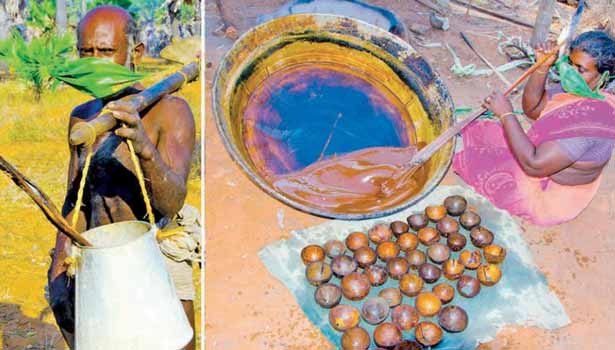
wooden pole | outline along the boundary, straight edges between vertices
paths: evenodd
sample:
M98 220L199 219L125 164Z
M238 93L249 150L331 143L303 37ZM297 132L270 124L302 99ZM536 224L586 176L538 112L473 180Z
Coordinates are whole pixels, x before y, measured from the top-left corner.
M451 0L452 2L460 5L467 6L474 10L491 16L497 18L516 24L530 28L534 28L534 25L521 19L512 17L477 5L469 3L469 2L461 0ZM558 34L553 32L551 33Z
M165 78L152 86L129 98L127 100L137 111L141 111L154 103L164 96L173 92L181 88L185 84L197 78L199 71L198 62L193 62L183 67L180 71ZM87 122L79 122L72 127L70 134L69 141L71 145L76 146L85 143L90 139L92 130L98 135L112 129L117 123L115 118L109 113L105 113Z
M549 33L555 8L555 0L541 0L535 22L534 27L533 33L530 41L530 45L534 47L538 44L546 41Z

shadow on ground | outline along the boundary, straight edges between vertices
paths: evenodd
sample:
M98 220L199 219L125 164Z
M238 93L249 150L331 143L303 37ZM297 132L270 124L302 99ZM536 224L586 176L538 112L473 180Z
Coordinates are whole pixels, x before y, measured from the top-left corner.
M55 350L66 349L65 344L63 339L57 328L50 324L42 321L51 311L49 307L42 311L38 318L31 318L24 315L19 305L7 303L0 303L0 334L2 338L0 350L32 350L36 349L47 350Z

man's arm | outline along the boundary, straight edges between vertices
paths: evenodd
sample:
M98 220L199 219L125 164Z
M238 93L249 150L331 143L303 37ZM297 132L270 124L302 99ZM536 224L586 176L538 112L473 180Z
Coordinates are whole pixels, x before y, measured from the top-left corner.
M146 134L141 119L135 111L131 111L129 105L119 101L113 102L107 106L114 112L114 117L127 125L118 129L114 132L120 137L132 140L135 150L140 159L140 163L148 186L153 208L166 217L172 217L181 209L187 193L187 183L195 141L195 128L193 115L187 103L182 98L167 96L149 111L148 117L153 117L158 125L158 136L157 145L153 144Z

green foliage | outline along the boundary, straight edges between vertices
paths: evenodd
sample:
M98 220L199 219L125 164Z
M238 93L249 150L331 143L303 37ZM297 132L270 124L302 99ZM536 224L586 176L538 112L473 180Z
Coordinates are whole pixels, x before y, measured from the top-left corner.
M93 57L88 57L75 60L54 68L51 73L54 78L60 81L64 82L80 91L84 92L98 98L109 96L121 90L146 76L143 74L134 72L124 66L105 60Z
M196 12L195 7L194 5L189 5L185 3L182 3L180 7L180 13L179 17L180 23L185 24L192 24L196 16Z
M55 21L56 9L55 0L43 0L39 2L35 0L31 0L29 3L29 16L27 20L27 25L36 28L40 29L44 33L52 32L55 28Z
M20 79L31 85L35 91L35 97L38 99L43 91L49 88L54 88L58 82L52 79L51 72L54 68L59 66L65 63L68 55L73 51L74 43L71 35L60 36L50 35L45 35L33 38L28 45L18 31L13 30L7 39L0 42L0 60L6 62L14 74Z
M129 10L131 13L136 14L135 19L140 22L145 22L154 20L157 12L162 6L163 9L163 0L133 0Z
M88 10L89 10L95 7L103 5L112 5L124 8L124 9L129 10L132 4L132 0L95 0L88 3Z

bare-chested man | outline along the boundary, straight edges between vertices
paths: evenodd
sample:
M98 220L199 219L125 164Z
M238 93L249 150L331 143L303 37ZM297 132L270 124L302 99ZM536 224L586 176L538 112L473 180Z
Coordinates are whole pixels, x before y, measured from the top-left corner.
M82 231L110 223L129 220L146 220L146 211L126 142L131 139L143 171L156 219L173 218L183 206L187 190L186 184L195 142L195 128L193 116L187 102L180 98L168 96L140 113L129 108L127 104L121 101L122 97L138 92L143 87L136 85L116 96L106 99L96 99L76 107L71 114L69 128L79 122L94 119L104 107L111 109L114 116L122 126L98 136L93 146L93 155L84 193L83 205L80 209L77 231ZM126 10L111 6L103 6L90 11L79 23L77 45L80 57L96 57L106 59L133 69L144 51L144 44L137 42L135 22ZM50 302L58 323L68 343L72 347L74 328L73 284L69 282L64 264L71 242L65 235L58 233L53 261L49 270ZM194 329L192 272L191 265L186 262L169 262L168 266L188 317ZM76 194L86 153L84 147L71 147L68 175L68 188L62 214L69 218L75 209ZM193 339L186 349L195 349Z

